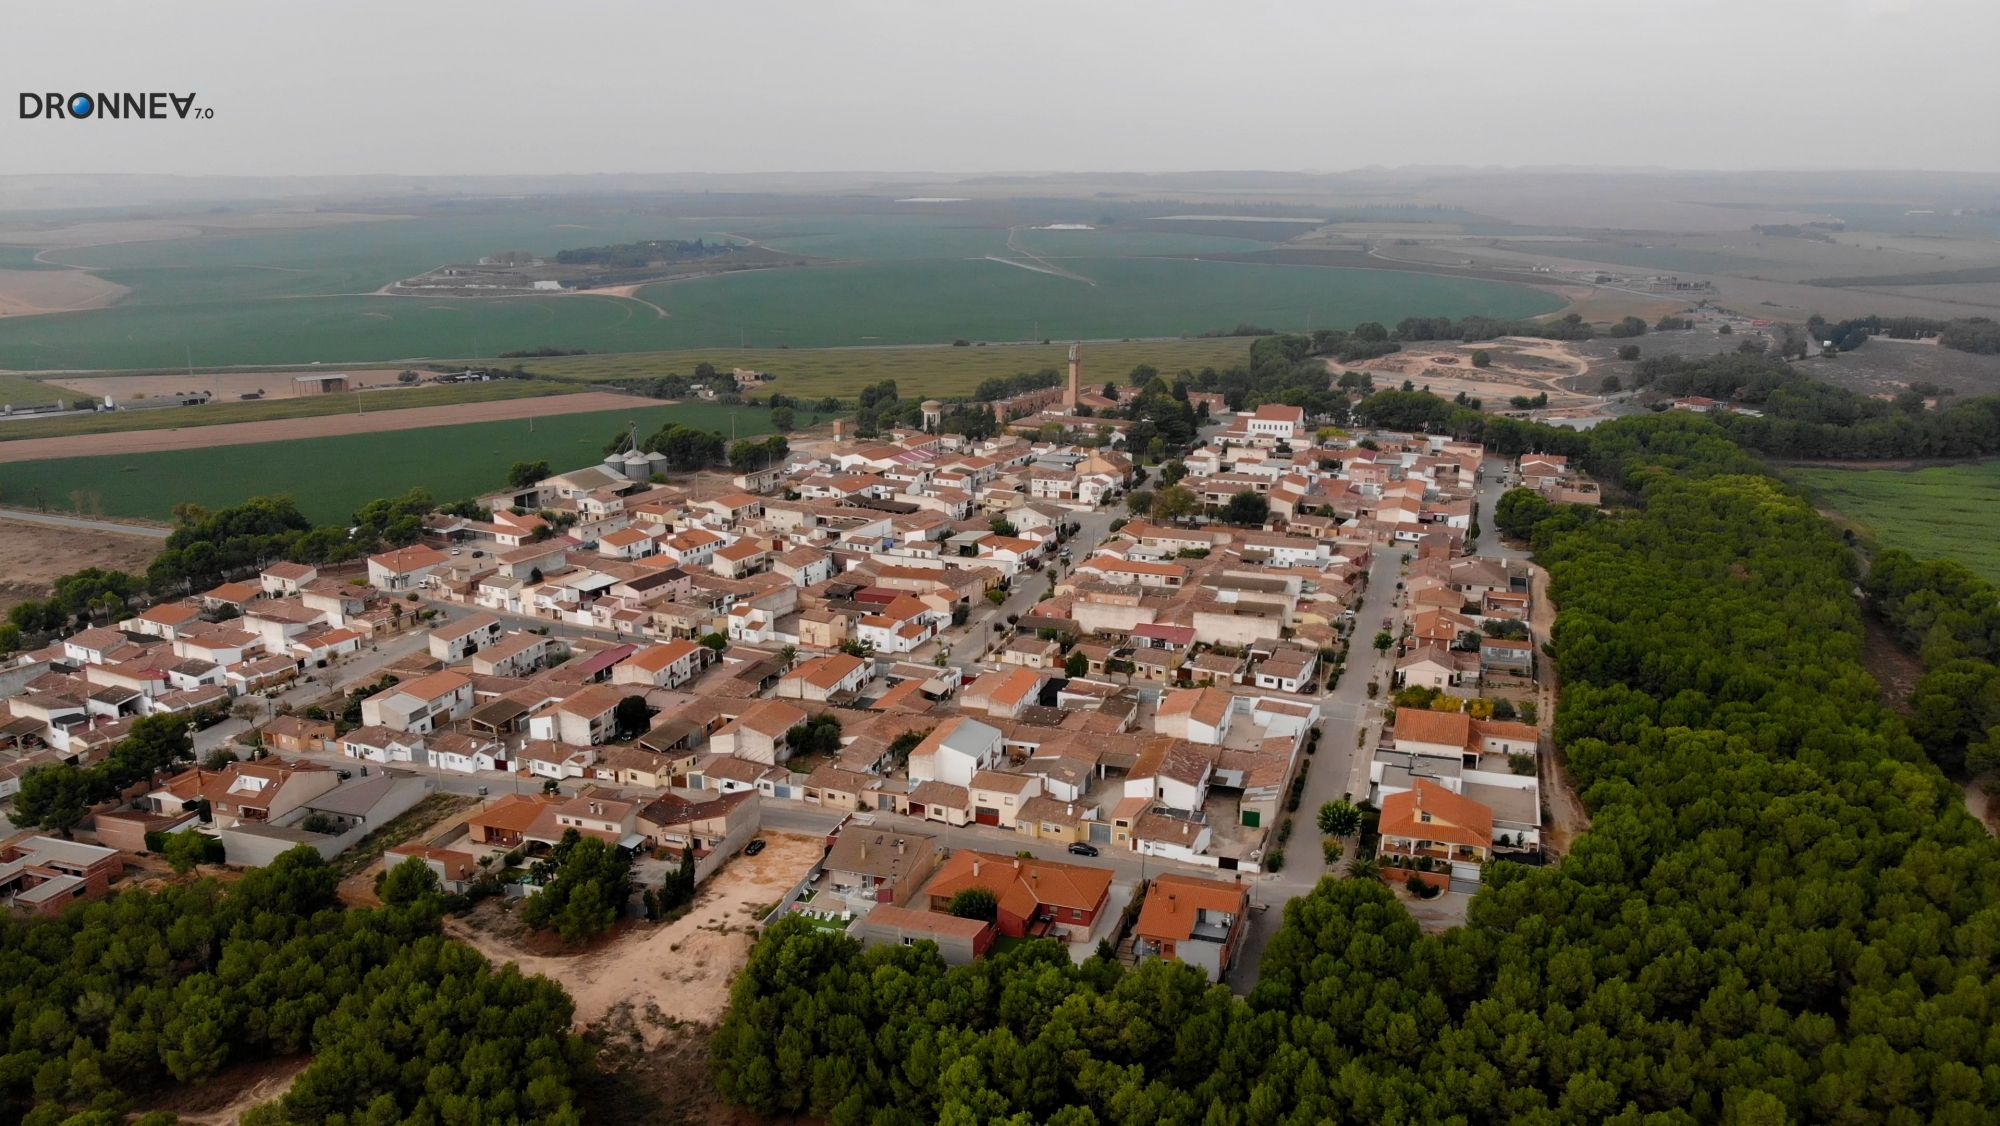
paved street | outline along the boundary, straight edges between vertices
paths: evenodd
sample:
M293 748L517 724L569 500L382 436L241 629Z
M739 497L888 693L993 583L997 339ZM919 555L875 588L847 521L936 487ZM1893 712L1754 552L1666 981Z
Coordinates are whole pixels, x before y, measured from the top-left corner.
M1004 626L1007 615L1023 616L1047 594L1051 576L1068 568L1057 560L1052 560L1040 571L1024 571L1013 579L1012 587L1005 602L997 606L982 600L971 613L965 626L949 631L945 638L952 647L949 663L959 668L968 679L979 674L978 664L982 653L994 640L996 625ZM1124 514L1122 504L1083 513L1071 513L1070 518L1080 529L1065 545L1072 553L1071 563L1084 561L1107 537L1110 524Z
M232 718L196 733L194 740L197 756L230 743L235 736L269 721L280 703L302 708L326 696L335 688L344 688L374 680L382 669L412 653L424 651L427 645L427 629L416 629L375 646L368 647L325 670L311 670L274 699L252 696L239 698L238 703L248 703L258 710L251 720Z

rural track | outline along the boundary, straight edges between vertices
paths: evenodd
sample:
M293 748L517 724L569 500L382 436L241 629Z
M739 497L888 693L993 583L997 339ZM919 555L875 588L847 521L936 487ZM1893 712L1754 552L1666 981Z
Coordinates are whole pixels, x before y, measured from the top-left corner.
M161 526L119 522L5 507L0 507L0 520L13 520L71 529L97 531L159 539L166 539L172 530Z

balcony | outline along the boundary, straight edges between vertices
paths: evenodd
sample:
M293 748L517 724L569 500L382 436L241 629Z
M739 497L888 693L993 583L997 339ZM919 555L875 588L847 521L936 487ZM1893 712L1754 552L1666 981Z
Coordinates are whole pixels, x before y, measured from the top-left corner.
M1221 943L1227 943L1234 925L1234 917L1225 915L1219 916L1209 916L1205 913L1191 928L1190 939Z

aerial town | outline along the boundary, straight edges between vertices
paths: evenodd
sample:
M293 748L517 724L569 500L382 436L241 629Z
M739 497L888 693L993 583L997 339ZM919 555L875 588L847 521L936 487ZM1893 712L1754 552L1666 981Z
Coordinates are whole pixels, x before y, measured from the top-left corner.
M843 421L764 472L671 479L638 447L478 499L489 520L434 512L416 543L332 567L287 563L11 657L0 672L1 797L37 765L93 766L147 716L187 716L198 762L90 810L68 837L28 833L7 845L4 891L12 907L49 914L159 866L174 834L200 834L204 856L254 868L304 844L331 860L366 839L387 864L420 859L450 894L496 877L507 898L535 896L549 869L529 867L572 835L596 838L659 872L691 855L697 881L722 880L777 833L813 840L768 918L798 915L872 943L935 942L951 963L974 959L1004 940L1056 937L1075 954L1179 960L1246 984L1269 928L1252 921L1346 863L1370 862L1438 926L1458 921L1489 857L1539 862L1548 828L1539 762L1548 697L1536 654L1549 617L1537 571L1518 550L1477 547L1499 493L1523 485L1561 504L1595 503L1595 485L1556 455L1490 458L1479 445L1423 435L1307 430L1302 408L1271 404L1232 414L1215 395L1180 484L1189 503L1128 515L1127 497L1147 479L1092 407L1073 348L1067 384L992 405L1003 433L982 441L933 432L940 404L924 403L926 427L852 440ZM1315 813L1331 803L1365 813L1364 856L1348 855ZM459 795L464 805L442 822L405 817L434 794ZM989 918L952 910L969 888L991 893ZM1077 444L1042 440L1052 426L1091 435Z

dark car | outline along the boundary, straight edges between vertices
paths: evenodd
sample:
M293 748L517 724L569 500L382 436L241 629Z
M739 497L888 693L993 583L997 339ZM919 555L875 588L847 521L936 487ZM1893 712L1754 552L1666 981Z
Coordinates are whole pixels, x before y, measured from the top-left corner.
M746 846L744 851L746 855L755 856L765 849L767 843L762 839L754 839Z
M1096 846L1083 842L1073 842L1068 847L1068 852L1079 856L1094 857L1099 856L1099 850Z

